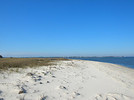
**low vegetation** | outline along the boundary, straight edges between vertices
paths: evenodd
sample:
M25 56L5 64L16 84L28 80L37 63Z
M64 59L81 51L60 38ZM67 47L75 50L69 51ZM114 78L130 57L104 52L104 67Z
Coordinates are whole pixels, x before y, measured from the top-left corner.
M61 58L3 58L1 59L0 60L0 70L6 70L10 68L20 68L33 67L42 66L46 66L54 64L54 63L51 62L62 60L67 60L69 59Z

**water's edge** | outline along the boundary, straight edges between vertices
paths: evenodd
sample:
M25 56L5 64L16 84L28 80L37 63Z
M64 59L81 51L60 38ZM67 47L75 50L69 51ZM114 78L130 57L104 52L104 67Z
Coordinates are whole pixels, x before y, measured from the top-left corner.
M85 60L96 61L108 63L116 64L124 66L129 68L133 68L134 70L134 57L66 57L69 59L74 59Z

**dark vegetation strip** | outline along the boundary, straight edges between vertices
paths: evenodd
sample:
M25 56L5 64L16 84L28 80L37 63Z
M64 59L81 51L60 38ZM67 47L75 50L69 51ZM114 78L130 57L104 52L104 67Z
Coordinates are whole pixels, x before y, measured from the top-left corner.
M20 68L33 67L42 66L46 66L54 64L55 63L51 63L55 61L67 60L69 59L61 58L0 58L0 70L6 70L10 68Z

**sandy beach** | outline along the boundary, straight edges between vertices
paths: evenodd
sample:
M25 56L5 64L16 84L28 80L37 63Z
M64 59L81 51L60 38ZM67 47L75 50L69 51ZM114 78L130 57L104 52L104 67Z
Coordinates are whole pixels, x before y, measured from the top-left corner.
M50 66L44 66L40 67L23 69L19 69L19 72L1 72L0 75L0 100L134 100L134 69L127 68L119 65L107 63L97 62L93 61L75 60L70 60L68 61L62 61L54 62L57 64Z

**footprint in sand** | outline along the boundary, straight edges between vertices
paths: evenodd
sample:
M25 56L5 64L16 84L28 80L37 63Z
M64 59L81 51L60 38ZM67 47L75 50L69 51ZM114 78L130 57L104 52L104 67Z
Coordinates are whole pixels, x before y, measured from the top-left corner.
M57 89L67 90L68 89L64 86L61 85L56 88Z
M1 89L0 91L0 95L2 93Z
M68 89L64 86L61 86L58 88L66 90Z
M134 100L134 98L127 96L123 94L111 93L107 94L99 94L96 96L95 97L93 100Z
M71 99L72 98L75 98L81 95L81 94L77 92L73 92L72 95Z

